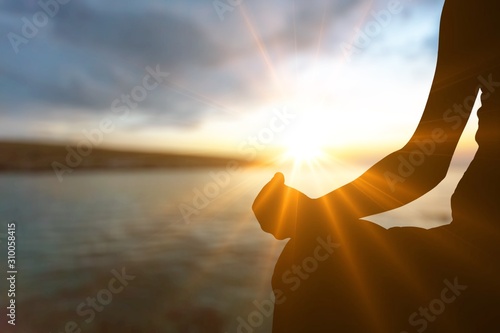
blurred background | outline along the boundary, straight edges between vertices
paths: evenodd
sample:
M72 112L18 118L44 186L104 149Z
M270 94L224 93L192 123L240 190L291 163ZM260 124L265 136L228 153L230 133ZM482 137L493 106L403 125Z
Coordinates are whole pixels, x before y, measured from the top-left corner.
M252 213L251 204L260 189L276 171L283 171L287 183L316 198L359 176L370 165L406 143L418 123L428 95L436 61L439 23L443 0L314 0L303 2L293 0L149 1L113 0L5 0L0 2L0 211L1 268L7 265L7 224L16 221L17 251L16 327L6 324L6 279L1 279L1 332L142 332L270 332L272 316L256 306L271 299L270 281L276 260L287 241L278 241L261 230ZM446 180L425 196L405 207L370 218L383 226L414 225L428 228L450 222L449 198L477 148L474 139L477 121L474 111ZM125 270L130 278L119 292L110 294L110 281Z

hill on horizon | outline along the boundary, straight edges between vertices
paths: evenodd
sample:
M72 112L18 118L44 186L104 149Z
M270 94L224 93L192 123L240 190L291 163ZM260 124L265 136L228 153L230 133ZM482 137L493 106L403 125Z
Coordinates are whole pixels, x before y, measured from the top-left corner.
M85 147L78 147L71 145L23 142L16 142L0 141L0 171L35 171L54 170L54 168L103 169L163 168L222 167L234 162L241 166L256 164L237 158L217 156L207 156L173 153L151 152L133 150L129 151L105 148L95 148L89 149Z

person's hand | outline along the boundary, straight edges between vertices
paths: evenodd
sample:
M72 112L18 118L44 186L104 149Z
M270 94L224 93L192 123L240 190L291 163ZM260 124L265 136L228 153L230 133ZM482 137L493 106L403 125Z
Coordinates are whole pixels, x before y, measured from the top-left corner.
M293 238L297 231L298 224L304 222L304 216L312 207L313 200L294 188L289 187L284 184L285 180L283 174L277 173L264 187L260 192L254 202L252 208L256 217L264 231L272 234L278 239Z

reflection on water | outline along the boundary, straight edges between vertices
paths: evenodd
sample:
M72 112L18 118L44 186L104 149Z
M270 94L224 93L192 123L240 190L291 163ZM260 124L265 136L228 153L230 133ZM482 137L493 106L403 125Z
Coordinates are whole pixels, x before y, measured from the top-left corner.
M0 174L0 233L6 234L6 224L12 220L17 222L18 279L17 284L17 324L15 330L2 319L0 323L0 332L65 332L66 326L75 325L84 332L235 332L240 320L256 310L253 301L270 299L270 280L275 262L285 242L276 240L261 231L250 209L253 199L263 185L274 174L272 170L247 169L224 178L223 170L202 170L179 170L75 173L59 183L53 174ZM451 173L445 183L427 196L407 207L372 219L386 226L410 224L428 227L449 222L449 197L460 176L459 172ZM352 168L347 172L316 181L318 174L301 173L300 178L287 178L287 183L297 187L312 196L319 196L360 174ZM266 318L253 332L270 332L271 318ZM2 278L1 316L5 318L5 282ZM121 284L117 278L124 270L130 279ZM2 254L7 252L2 238Z

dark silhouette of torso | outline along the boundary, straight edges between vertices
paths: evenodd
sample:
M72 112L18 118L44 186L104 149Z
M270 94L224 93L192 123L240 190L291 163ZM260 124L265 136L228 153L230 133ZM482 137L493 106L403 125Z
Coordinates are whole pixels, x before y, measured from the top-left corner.
M478 112L479 126L476 136L478 147L475 157L458 185L451 200L453 222L447 225L427 230L413 227L405 227L386 229L357 217L355 211L366 211L365 216L397 205L373 199L377 195L359 194L348 188L344 191L351 199L338 205L309 206L298 196L293 200L287 199L287 209L295 211L293 232L284 234L281 230L266 230L263 221L277 217L264 207L264 199L257 198L254 210L264 229L279 238L291 237L276 265L272 283L276 298L273 332L376 332L410 333L415 332L500 332L500 263L500 64L500 2L488 0L446 0L441 20L438 60L430 96L439 96L430 100L425 111L431 109L436 120L429 121L424 115L412 140L429 140L429 133L442 130L447 139L440 144L444 153L433 156L413 175L400 181L417 198L442 178L441 165L446 170L477 93L482 90L481 107ZM405 203L415 198L396 192L391 198L381 186L380 195ZM373 187L377 187L377 171L373 171ZM280 203L273 199L278 209Z

